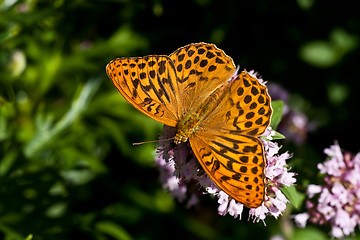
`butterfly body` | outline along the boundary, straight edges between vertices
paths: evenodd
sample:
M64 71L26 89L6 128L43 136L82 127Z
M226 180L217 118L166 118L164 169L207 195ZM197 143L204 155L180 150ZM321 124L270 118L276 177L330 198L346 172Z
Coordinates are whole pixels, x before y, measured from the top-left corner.
M182 142L186 142L189 138L189 137L195 133L199 122L199 118L198 114L195 113L188 116L187 116L183 119L176 125L177 131L174 142L177 144L181 143Z
M265 193L264 175L265 159L263 145L259 138L269 124L272 111L267 90L256 78L245 71L234 77L235 66L231 58L213 44L197 43L180 48L170 55L153 55L144 57L115 59L108 64L106 68L108 76L127 101L140 111L152 118L166 125L176 127L177 131L174 142L179 143L189 141L192 149L201 166L214 182L229 195L246 206L251 207L258 207L263 201Z

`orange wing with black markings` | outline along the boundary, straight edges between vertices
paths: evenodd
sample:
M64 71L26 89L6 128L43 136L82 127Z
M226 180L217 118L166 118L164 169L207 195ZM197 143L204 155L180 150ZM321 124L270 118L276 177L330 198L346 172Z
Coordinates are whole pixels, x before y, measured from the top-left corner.
M112 61L107 65L106 69L108 77L112 80L115 86L125 99L136 108L148 116L164 124L171 126L175 126L179 118L178 112L179 102L177 78L172 60L167 56L160 56L155 55L151 56L130 58L118 58Z
M270 98L265 87L255 78L246 72L242 72L238 77L224 86L217 95L219 98L215 101L216 105L208 113L199 126L197 131L190 139L191 146L197 158L204 169L216 184L224 191L238 201L249 207L257 207L263 202L265 191L264 177L265 159L263 144L259 138L264 132L269 124L272 111L270 104Z
M229 195L238 201L249 207L257 207L263 202L265 190L264 177L265 159L263 145L259 138L263 133L269 124L272 111L270 104L270 98L265 87L254 77L245 71L234 79L235 66L231 58L213 44L199 43L188 45L177 50L169 56L159 56L155 55L143 57L115 59L108 64L106 68L108 76L125 99L140 111L152 118L164 124L177 127L176 144L189 139L193 151L201 165L214 182Z
M178 49L169 56L173 62L178 77L178 81L180 101L180 116L185 116L196 111L213 92L228 81L235 74L235 66L232 58L226 55L223 51L219 49L213 44L198 43L196 44L190 44L184 47Z

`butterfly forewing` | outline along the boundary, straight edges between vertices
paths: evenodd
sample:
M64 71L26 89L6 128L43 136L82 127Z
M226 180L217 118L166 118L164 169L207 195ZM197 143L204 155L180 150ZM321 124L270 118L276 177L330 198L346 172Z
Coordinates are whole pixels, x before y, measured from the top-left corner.
M112 61L106 67L107 74L123 97L136 108L145 114L162 123L171 126L176 126L178 118L178 108L179 104L178 89L176 81L177 77L175 72L174 65L168 56L155 56L138 57L134 58L119 58Z
M190 44L177 50L169 56L173 60L178 78L179 93L181 106L181 116L190 112L190 113L196 110L210 94L232 77L235 71L235 66L231 57L227 56L223 51L219 49L213 44L199 43L195 44Z

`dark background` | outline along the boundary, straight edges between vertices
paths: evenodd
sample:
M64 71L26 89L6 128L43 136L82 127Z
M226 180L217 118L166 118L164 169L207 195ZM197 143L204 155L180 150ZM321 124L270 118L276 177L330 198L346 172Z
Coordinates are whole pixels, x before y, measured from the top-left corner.
M198 206L190 209L172 199L161 187L153 161L155 143L133 147L131 143L157 139L161 125L134 110L117 92L105 73L105 65L115 57L155 54L170 54L179 47L196 42L214 43L244 69L257 71L270 84L278 84L287 91L288 97L285 102L291 111L304 117L306 121L305 127L300 129L293 125L290 117L284 118L282 125L286 139L281 141L283 151L294 152L294 157L289 162L293 171L298 173L298 190L303 193L308 183L317 183L317 163L324 160L323 149L332 145L336 139L343 149L356 153L359 149L359 120L358 79L360 23L357 2L345 1L337 2L316 0L279 1L225 1L205 0L183 1L140 0L98 1L74 0L54 1L0 1L0 239L23 239L31 233L34 239L166 239L172 238L199 239L267 239L277 234L290 239L303 239L312 236L324 240L329 229L309 228L301 230L294 228L290 215L304 210L290 207L281 219L266 219L266 224L248 221L246 212L241 221L228 216L218 216L216 200L205 195ZM301 138L298 142L288 136L287 131Z

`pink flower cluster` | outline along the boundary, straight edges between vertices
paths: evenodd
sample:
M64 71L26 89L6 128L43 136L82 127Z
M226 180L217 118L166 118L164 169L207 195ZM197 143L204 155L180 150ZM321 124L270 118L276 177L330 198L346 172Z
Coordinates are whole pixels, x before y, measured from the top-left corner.
M168 190L172 196L180 201L187 201L187 206L190 207L200 202L200 198L199 189L203 189L203 193L212 195L218 198L219 207L217 212L221 215L229 214L235 218L241 219L244 206L230 197L215 184L202 169L194 155L188 143L182 143L175 146L173 142L165 141L160 143L159 147L157 151L156 164L160 171L160 178L164 188ZM285 209L288 201L284 194L279 189L290 186L296 182L295 173L289 172L286 162L291 156L288 152L278 154L280 148L277 143L270 141L275 132L269 127L262 137L262 141L264 145L266 158L265 181L267 187L266 192L265 200L260 207L250 209L249 216L255 222L264 221L267 216L274 216L276 219ZM168 139L175 135L176 129L168 126L164 126L164 135L159 139Z
M287 166L286 160L291 158L291 154L287 152L280 154L279 153L280 148L276 142L271 142L271 137L274 133L269 126L267 131L262 135L269 140L262 139L263 145L264 143L266 162L265 175L266 179L265 180L267 187L266 192L265 199L263 203L260 207L254 209L250 209L250 214L256 221L263 220L269 215L274 216L276 219L286 208L286 203L289 202L285 196L280 189L284 187L288 187L294 185L296 181L295 177L295 173L288 171L290 170Z
M308 221L314 224L331 226L331 234L333 237L340 238L347 236L354 232L356 226L360 226L360 152L355 156L349 153L343 153L340 148L337 142L323 151L329 156L324 163L318 165L321 174L324 174L324 185L309 185L307 189L308 199L306 203L307 212L296 215L294 220L299 227L305 227Z

